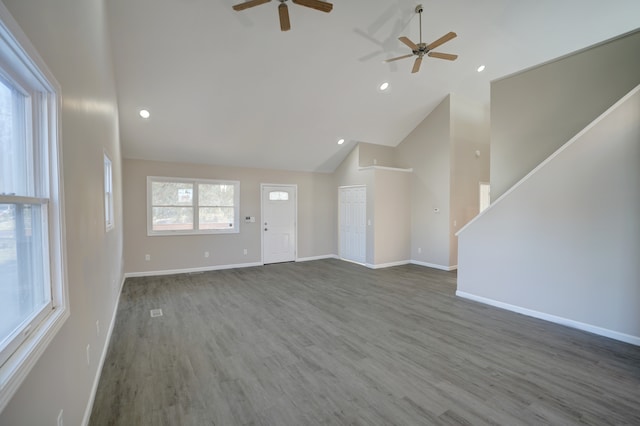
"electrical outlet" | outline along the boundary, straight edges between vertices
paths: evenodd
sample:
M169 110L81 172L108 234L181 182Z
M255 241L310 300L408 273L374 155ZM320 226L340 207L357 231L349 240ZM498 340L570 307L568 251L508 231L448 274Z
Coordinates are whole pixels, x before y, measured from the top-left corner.
M209 251L205 251L204 253L204 257L207 258L208 258L210 254Z
M145 256L145 260L148 261L150 261L151 257L149 254L146 254Z
M100 335L100 324L98 319L96 322L96 329L97 337L101 336Z
M88 344L86 348L86 351L87 365L90 366L90 344Z
M57 426L64 426L63 413L63 409L61 409L58 415L57 420Z
M421 254L422 252L422 248L419 247L418 250L418 254Z
M245 248L243 252L244 252L244 255L247 255L248 254L248 250Z

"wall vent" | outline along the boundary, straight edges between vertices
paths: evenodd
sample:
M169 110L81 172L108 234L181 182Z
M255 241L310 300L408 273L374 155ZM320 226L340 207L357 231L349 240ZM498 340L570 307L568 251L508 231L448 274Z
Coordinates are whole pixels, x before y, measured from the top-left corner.
M153 318L163 316L163 314L162 309L153 309L151 310L150 311L150 316Z

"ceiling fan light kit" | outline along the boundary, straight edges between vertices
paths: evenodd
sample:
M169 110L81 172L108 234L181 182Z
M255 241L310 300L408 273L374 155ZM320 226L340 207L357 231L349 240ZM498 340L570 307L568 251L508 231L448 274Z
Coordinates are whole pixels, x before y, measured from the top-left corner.
M334 4L319 0L290 0L295 4L327 13L331 12ZM278 7L278 11L281 31L287 31L291 29L287 3L288 0L279 0L280 4ZM233 10L240 11L267 3L272 0L250 0L234 5Z
M458 35L454 32L450 32L429 44L423 43L422 38L422 16L423 8L421 4L415 7L415 12L419 15L420 27L420 40L418 44L415 43L405 36L399 37L399 40L406 45L413 51L409 54L385 60L387 63L415 56L417 56L412 69L412 73L417 73L420 69L423 57L425 56L452 61L457 59L458 55L431 51L434 49L451 40Z

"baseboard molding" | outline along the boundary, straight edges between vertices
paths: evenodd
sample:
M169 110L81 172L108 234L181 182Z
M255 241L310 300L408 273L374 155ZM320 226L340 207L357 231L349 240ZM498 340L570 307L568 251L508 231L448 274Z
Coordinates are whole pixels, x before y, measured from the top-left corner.
M406 260L401 261L391 262L379 264L365 264L365 266L371 269L380 269L397 266L405 265L410 263L410 261Z
M317 260L330 259L339 259L338 255L332 254L328 254L326 255L314 256L308 257L298 258L294 261L299 262L304 262Z
M451 266L447 266L429 263L415 260L410 260L409 263L416 265L447 271L452 271L457 270L458 266L456 265Z
M101 373L105 362L114 328L119 305L120 298L126 277L127 276L123 276L118 292L114 309L107 333L105 343L100 357L91 391L89 400L84 415L82 422L82 426L87 426L89 423L90 417L95 400L96 395L101 376Z
M640 346L640 337L626 334L562 317L557 316L502 302L460 291L456 291L456 296L496 307L558 324L577 329L631 344L633 345Z
M230 269L263 266L263 262L254 262L250 263L221 265L201 267L166 270L135 272L125 273L125 278L136 277L171 275L187 273L192 273L212 271Z

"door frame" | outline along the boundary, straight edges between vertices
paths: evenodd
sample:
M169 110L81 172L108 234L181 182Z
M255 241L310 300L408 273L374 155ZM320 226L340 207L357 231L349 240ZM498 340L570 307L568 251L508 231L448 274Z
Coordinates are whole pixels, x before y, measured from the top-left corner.
M341 260L367 266L367 243L368 221L368 217L367 204L368 200L366 199L367 191L367 184L357 184L355 185L346 185L338 187L337 201L338 213L337 211L338 221L337 219L338 225L337 231L338 235L338 256ZM341 237L342 239L341 224L341 216L340 189L348 189L351 188L365 188L365 222L364 243L365 251L364 262L362 263L349 259L344 258L342 255L342 249L341 251L342 244Z
M260 209L261 251L261 261L262 265L265 265L264 260L264 210L264 187L279 187L293 189L294 193L294 261L298 261L298 225L297 227L298 219L298 184L280 184L260 183Z

